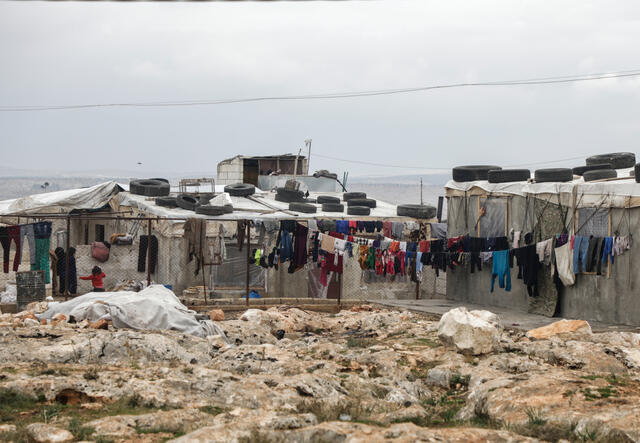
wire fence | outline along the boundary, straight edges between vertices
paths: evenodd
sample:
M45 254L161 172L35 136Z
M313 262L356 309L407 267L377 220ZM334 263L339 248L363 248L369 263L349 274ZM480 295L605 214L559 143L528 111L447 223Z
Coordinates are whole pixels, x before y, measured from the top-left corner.
M275 231L266 235L244 222L199 219L198 233L189 237L184 220L149 217L142 214L116 215L112 214L77 214L66 216L0 217L0 235L5 232L18 232L2 241L4 272L0 273L0 292L15 284L17 271L44 270L47 295L67 298L93 291L96 281L89 278L97 265L104 274L103 283L105 291L140 290L152 283L167 285L188 306L207 304L225 299L242 299L250 290L264 297L287 299L324 298L345 301L360 301L390 299L418 299L443 297L447 288L444 275L437 277L432 269L426 267L414 274L408 269L396 275L377 275L374 270L362 269L356 257L344 259L343 273L328 273L326 285L322 284L322 269L310 259L306 265L292 270L288 263L269 263L268 254L275 246ZM263 257L256 257L256 250L262 251ZM29 232L35 229L34 242Z

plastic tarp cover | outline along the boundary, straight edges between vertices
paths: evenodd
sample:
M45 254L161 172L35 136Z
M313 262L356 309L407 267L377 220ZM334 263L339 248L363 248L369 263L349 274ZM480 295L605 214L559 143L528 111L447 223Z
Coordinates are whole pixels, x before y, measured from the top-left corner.
M0 215L12 215L34 213L45 213L62 212L67 213L74 209L98 209L106 205L113 196L119 192L121 188L115 181L110 181L86 188L66 190L33 195L10 200L0 201Z
M210 335L219 335L226 337L223 331L213 322L209 320L200 321L196 319L196 313L182 304L172 291L161 285L153 285L139 292L124 291L116 292L89 293L65 302L49 304L49 309L37 318L42 319L52 319L57 313L62 313L68 317L72 316L78 321L86 320L93 322L102 319L110 319L115 328L127 328L137 330L173 330L204 338Z

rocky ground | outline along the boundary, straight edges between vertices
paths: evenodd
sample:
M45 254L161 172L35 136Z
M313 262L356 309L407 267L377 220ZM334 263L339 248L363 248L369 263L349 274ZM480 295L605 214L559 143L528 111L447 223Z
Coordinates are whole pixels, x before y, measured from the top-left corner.
M229 340L219 336L202 339L173 332L142 332L127 330L95 329L62 321L55 325L38 325L35 320L9 314L0 315L0 440L4 441L187 442L210 442L445 441L458 442L609 441L613 442L640 441L640 334L626 333L593 334L583 328L567 334L537 334L550 338L532 339L521 332L497 331L483 349L463 346L438 336L438 322L412 313L358 307L334 315L303 312L297 309L273 308L267 311L250 310L239 319L219 321ZM482 340L482 331L472 324L461 341Z

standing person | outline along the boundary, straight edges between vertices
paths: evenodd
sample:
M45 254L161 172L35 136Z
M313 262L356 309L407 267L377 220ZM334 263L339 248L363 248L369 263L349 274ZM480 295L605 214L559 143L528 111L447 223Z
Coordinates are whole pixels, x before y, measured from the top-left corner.
M104 292L104 285L103 280L106 276L105 274L99 266L94 266L92 270L92 274L89 276L80 276L80 279L85 280L91 280L93 288L93 292Z

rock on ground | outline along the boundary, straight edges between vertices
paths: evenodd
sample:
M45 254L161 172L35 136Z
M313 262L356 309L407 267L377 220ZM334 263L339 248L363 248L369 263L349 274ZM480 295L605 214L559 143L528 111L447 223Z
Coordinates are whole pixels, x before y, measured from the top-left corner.
M60 443L74 441L74 436L69 431L50 425L42 423L34 423L27 426L26 429L30 438L37 443Z
M438 327L438 336L444 345L450 348L455 348L458 352L476 355L491 353L498 349L501 331L498 318L496 315L488 311L478 311L480 310L469 311L463 307L459 307L451 310L444 314L440 320Z
M565 338L574 338L586 335L591 335L592 331L589 323L583 320L568 320L564 319L542 327L530 330L527 332L526 336L533 339L548 339L552 337Z

